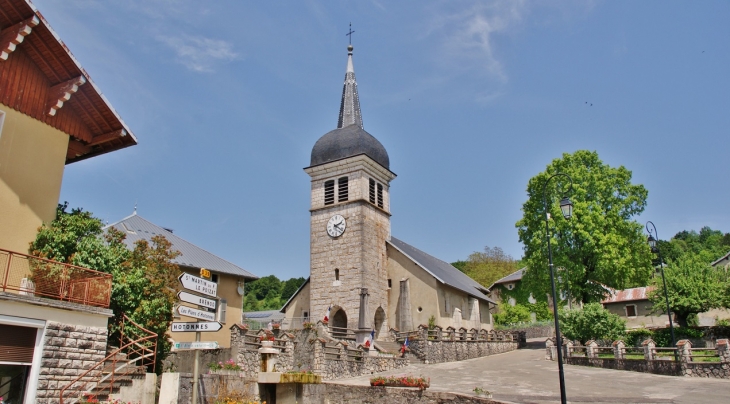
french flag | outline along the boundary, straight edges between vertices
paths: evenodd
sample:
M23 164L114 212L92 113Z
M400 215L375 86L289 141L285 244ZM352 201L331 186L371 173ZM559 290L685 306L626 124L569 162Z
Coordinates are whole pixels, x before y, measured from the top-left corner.
M409 344L408 340L408 336L406 336L405 340L402 346L401 351L402 355L408 348Z
M323 322L327 323L329 321L329 317L331 312L331 305L330 305L324 317Z
M374 328L371 332L369 337L367 341L366 339L364 346L368 348L370 347L374 339L374 335L375 333Z

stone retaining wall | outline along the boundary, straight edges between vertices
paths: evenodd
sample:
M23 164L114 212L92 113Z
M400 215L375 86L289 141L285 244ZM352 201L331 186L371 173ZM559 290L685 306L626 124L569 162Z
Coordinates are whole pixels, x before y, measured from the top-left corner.
M193 373L195 351L192 350L171 351L162 363L163 372L168 372ZM230 347L212 350L200 350L200 373L207 373L207 364L215 362L224 362L233 358Z
M107 328L79 326L52 322L46 324L41 367L38 382L38 389L36 395L36 404L58 403L61 389L106 357L106 349L108 334ZM88 381L96 380L101 373L101 366L91 372L82 381Z
M339 404L353 403L374 404L386 403L391 404L464 404L470 403L489 404L503 404L503 402L485 398L453 393L423 391L413 388L402 388L342 385L327 383L329 384L303 384L302 397L297 401L302 404L318 404L322 403Z
M415 340L409 343L410 351L415 354L418 358L428 364L458 361L497 354L512 351L518 349L518 342L513 341L434 341Z

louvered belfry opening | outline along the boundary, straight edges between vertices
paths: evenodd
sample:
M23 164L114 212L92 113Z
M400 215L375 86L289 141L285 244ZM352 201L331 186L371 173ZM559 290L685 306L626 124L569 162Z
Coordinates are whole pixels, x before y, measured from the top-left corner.
M383 188L382 184L378 183L377 186L377 205L378 207L382 208L384 207L383 200Z
M370 203L375 204L376 202L376 192L375 188L376 183L375 182L371 177L369 180L369 199Z
M348 201L348 177L342 177L338 179L338 202L343 202Z
M33 359L35 345L37 332L36 328L25 327L0 324L0 362L10 362L28 364L32 363Z
M329 205L334 203L334 180L329 180L325 182L324 189L325 189L324 202L325 205Z

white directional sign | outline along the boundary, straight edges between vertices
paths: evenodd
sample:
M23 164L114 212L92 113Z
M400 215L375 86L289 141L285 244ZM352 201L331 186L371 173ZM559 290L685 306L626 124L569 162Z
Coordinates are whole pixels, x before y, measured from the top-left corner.
M199 342L176 342L174 345L174 349L179 350L194 349L192 350L199 349L219 349L219 343L214 341L212 342L205 342L201 341Z
M204 294L210 296L216 297L217 289L217 283L205 280L205 279L185 273L182 273L178 278L184 288L190 290Z
M213 313L197 309L192 308L185 306L178 306L178 313L181 315L195 318L203 320L215 321L215 313Z
M171 332L214 332L220 330L222 327L221 323L217 322L173 322L171 325Z
M178 293L178 297L181 301L213 309L217 308L216 307L216 301L212 299L208 299L197 295L182 291Z

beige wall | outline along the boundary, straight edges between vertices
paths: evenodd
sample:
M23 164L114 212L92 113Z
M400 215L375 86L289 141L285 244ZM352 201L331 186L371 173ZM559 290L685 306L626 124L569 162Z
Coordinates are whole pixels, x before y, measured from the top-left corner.
M217 292L217 296L222 299L226 299L227 305L225 320L220 331L214 332L205 332L201 333L201 341L217 341L221 347L230 347L230 326L241 322L243 297L237 294L237 290L239 281L243 282L243 279L232 275L224 274L219 274ZM195 332L170 332L171 338L177 342L188 342L195 341ZM196 319L184 316L179 316L173 321L180 322L194 322ZM187 268L180 268L185 272L189 273L195 276L199 276L199 269ZM180 303L189 306L194 307L193 305L186 303Z
M626 324L627 328L639 328L646 327L650 328L655 327L663 327L668 326L668 317L663 314L651 314L651 303L647 300L641 300L639 301L633 301L605 304L604 303L604 308L610 312L617 315L626 320ZM627 317L626 306L628 305L635 305L637 316L633 317Z
M310 282L307 282L306 284L289 303L290 304L286 307L285 318L288 319L304 317L304 312L311 313L310 308ZM322 318L314 318L309 315L310 320L315 322L324 319ZM292 324L298 324L297 322Z
M22 302L1 299L0 302L0 315L38 320L55 322L80 326L106 328L109 316L104 314L75 310L63 309L45 305L38 305Z
M414 328L421 324L428 324L428 320L431 315L435 316L437 325L444 327L452 326L457 327L491 329L491 319L487 303L482 301L475 305L475 300L461 291L442 284L421 267L392 246L388 244L388 277L391 281L392 287L389 291L389 307L387 312L389 327L395 327L397 323L398 300L400 296L400 281L408 278L410 291L411 313ZM454 309L461 310L462 321L454 321ZM475 321L469 321L474 312Z
M37 228L44 222L48 222L54 219L61 187L69 136L60 131L0 104L0 110L4 115L4 122L0 131L0 248L27 253L29 242L35 239Z

